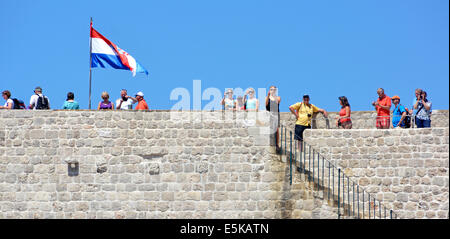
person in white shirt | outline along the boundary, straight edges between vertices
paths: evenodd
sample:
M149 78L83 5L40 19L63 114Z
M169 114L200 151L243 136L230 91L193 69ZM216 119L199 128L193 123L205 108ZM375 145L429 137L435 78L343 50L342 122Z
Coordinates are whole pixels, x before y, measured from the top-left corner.
M127 90L123 89L121 91L121 98L117 99L116 102L116 109L126 110L130 110L132 109L132 105L137 102L137 99L131 96L127 95Z
M6 100L6 104L5 102L4 106L0 106L0 109L13 109L14 107L14 101L9 97L11 97L11 93L7 90L6 90L2 92L2 97Z
M42 92L42 88L40 87L36 87L34 91L35 93L35 94L31 96L30 100L29 109L33 109L34 110L39 108L40 109L50 109L50 103L48 97L43 95ZM38 103L40 97L42 97L41 104L38 108Z

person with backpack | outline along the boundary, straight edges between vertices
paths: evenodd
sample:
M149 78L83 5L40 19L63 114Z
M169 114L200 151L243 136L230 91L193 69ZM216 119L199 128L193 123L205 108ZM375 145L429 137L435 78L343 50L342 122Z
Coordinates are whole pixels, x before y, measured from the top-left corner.
M11 95L10 91L6 90L2 92L2 97L6 100L6 104L5 102L4 106L0 106L0 109L14 109L14 102L11 98L10 99Z
M294 137L298 142L298 146L301 152L302 151L303 133L305 129L311 129L311 123L312 117L314 113L319 112L323 114L326 119L328 116L326 110L317 107L309 102L310 98L309 95L303 95L303 102L299 102L294 104L289 107L291 113L295 115L296 119L295 129L295 133Z
M400 97L396 95L391 98L392 102L394 105L394 109L392 115L393 115L392 120L392 127L395 128L407 128L407 119L408 111L404 106L400 104Z
M38 110L45 109L50 109L50 105L48 97L43 95L42 92L42 88L40 87L36 87L34 91L35 93L35 94L31 96L30 101L29 109L40 109Z

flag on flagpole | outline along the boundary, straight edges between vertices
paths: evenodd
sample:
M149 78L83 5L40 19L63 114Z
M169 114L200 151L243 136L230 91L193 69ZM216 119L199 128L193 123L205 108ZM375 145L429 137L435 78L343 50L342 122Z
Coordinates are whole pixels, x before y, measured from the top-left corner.
M92 59L91 63L91 67L98 67L107 68L111 67L117 69L130 70L134 77L136 73L144 73L148 75L148 71L137 62L134 57L133 57L113 43L99 33L93 28L91 23L90 34L92 47L91 50L91 55Z

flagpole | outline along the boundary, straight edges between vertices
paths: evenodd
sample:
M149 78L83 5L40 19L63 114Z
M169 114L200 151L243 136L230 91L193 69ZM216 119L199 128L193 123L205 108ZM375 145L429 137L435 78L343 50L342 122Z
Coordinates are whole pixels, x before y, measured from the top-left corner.
M90 40L90 54L89 71L89 111L91 108L91 89L92 75L92 71L91 67L92 63L92 39L91 35L92 25L92 16L90 19L90 32L89 36Z

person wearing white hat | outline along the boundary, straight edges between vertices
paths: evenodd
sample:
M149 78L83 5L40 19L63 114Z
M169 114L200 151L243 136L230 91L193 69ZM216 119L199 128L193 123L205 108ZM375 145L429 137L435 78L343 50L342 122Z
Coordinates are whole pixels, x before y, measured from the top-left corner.
M148 105L144 99L144 94L142 92L138 92L136 95L136 100L138 101L138 105L136 106L136 110L149 110L149 109Z

